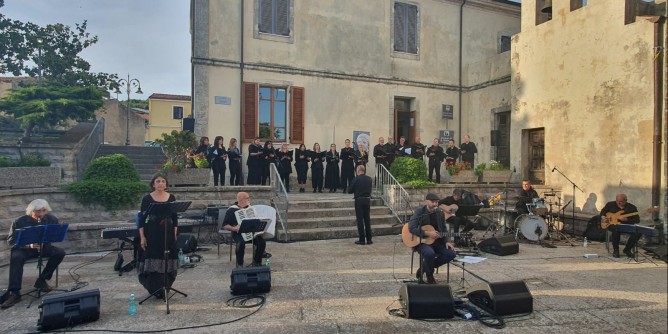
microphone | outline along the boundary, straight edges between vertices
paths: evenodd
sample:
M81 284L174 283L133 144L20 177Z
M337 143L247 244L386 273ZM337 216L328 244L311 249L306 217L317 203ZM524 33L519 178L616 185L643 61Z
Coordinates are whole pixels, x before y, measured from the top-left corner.
M556 165L552 170L553 173L557 168Z

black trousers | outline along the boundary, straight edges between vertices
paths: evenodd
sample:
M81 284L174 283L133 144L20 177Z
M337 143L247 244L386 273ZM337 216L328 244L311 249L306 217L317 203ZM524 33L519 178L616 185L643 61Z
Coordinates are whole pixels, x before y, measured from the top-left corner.
M290 191L289 184L290 177L290 173L280 173L281 179L285 187L288 192Z
M262 264L262 258L266 248L266 241L262 237L256 236L253 241L254 246L253 257L253 262L258 264ZM245 247L247 243L240 234L236 234L233 238L236 244L236 248L235 252L236 256L236 262L237 266L243 266L245 253Z
M230 174L230 185L240 185L242 181L242 176L243 178L241 165L239 162L235 162L231 159L229 164Z
M37 258L39 255L39 251L35 249L20 248L11 250L8 291L19 292L21 288L23 272L23 267L27 259ZM44 258L48 257L48 261L42 271L41 275L38 279L50 280L53 274L53 273L65 257L65 252L63 249L47 244L43 247L42 255Z
M473 229L473 223L469 220L465 218L461 217L453 216L447 220L447 223L453 224L455 234L456 232L457 234L460 230L460 226L464 225L462 232L467 232Z
M312 168L311 170L312 186L314 190L322 190L323 186L323 169L321 168Z
M366 237L366 243L372 241L372 235L370 221L370 203L371 199L367 197L355 198L355 209L359 239L359 241L364 242Z
M225 176L226 172L225 161L223 160L218 161L218 158L217 160L213 162L212 168L214 181L214 186L220 185L224 186L225 184Z
M428 177L431 182L432 179L432 177L434 170L436 174L436 183L440 183L440 166L441 166L440 162L429 162L429 172Z
M612 231L611 239L614 251L618 252L619 248L621 233L616 230L616 225L609 225L608 230ZM636 233L629 233L629 237L627 242L624 248L624 252L633 250L641 235L642 234Z

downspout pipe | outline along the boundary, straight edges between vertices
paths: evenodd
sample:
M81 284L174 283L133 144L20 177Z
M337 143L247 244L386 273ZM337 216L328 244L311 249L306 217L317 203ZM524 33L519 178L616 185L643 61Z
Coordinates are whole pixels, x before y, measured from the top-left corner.
M239 133L238 148L243 155L243 140L242 136L243 130L243 111L242 107L243 95L244 73L244 66L245 62L244 55L244 32L245 5L244 7L245 0L241 0L240 31L240 80L239 87L240 91L239 106L239 113L240 117L239 128ZM244 184L243 169L244 164L241 162L242 174L242 180L240 184L242 185Z
M195 98L194 83L195 69L195 65L193 61L195 54L195 28L194 30L195 24L194 22L195 18L195 6L194 2L197 0L191 0L190 5L190 21L191 43L191 117L195 119L195 105L196 107ZM181 130L183 130L183 120L182 122Z
M459 78L458 93L458 103L459 109L458 126L458 130L460 138L459 143L461 143L463 139L462 128L462 92L462 88L463 80L462 75L463 63L462 65L463 57L463 8L467 1L468 0L463 0L460 6L459 29L459 55L458 74Z

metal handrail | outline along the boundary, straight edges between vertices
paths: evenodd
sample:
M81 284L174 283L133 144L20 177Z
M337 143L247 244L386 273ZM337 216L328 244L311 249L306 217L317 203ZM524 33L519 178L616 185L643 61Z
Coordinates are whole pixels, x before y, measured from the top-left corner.
M384 203L391 211L401 224L406 223L413 213L410 196L408 192L405 189L383 165L378 164L377 167L376 183L374 191L374 195L382 199Z
M104 135L105 119L101 117L96 123L78 152L75 152L77 173L77 178L79 181L83 177L83 173L85 169L94 158L100 145L104 142Z
M272 196L271 200L276 209L278 219L282 226L285 237L285 242L289 242L288 223L288 215L289 199L287 191L282 181L276 165L274 163L270 163L270 184L272 191Z

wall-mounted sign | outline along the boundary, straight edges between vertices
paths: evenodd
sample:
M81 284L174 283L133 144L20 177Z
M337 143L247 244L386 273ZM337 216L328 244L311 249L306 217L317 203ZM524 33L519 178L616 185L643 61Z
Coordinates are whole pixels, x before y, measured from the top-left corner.
M232 104L231 103L231 97L221 96L215 96L215 104L228 105Z
M454 130L440 130L439 132L440 144L444 145L448 145L447 144L450 139L454 139L455 134Z
M442 104L442 119L454 119L454 110L453 105L448 105L444 104L443 106Z

